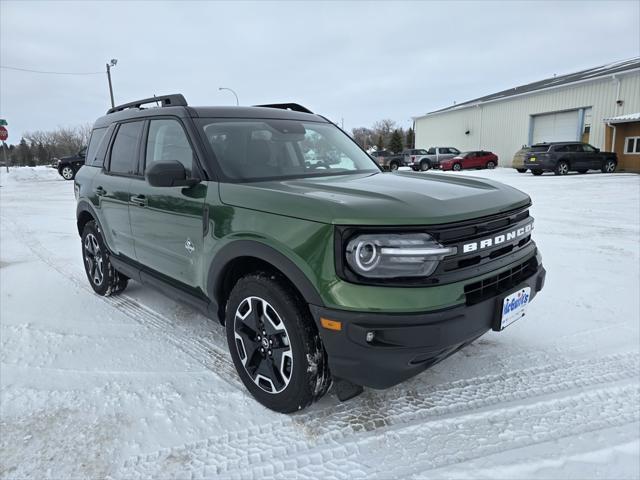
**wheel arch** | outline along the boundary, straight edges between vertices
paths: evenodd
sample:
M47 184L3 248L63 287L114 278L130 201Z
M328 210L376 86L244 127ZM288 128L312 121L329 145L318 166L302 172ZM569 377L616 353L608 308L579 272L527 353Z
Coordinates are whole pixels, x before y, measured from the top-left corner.
M258 271L267 271L282 276L307 304L324 305L319 293L307 276L292 260L274 248L259 241L247 240L237 240L226 245L215 255L209 268L207 280L207 293L217 305L219 320L224 323L226 304L230 293L237 280L246 274Z
M95 221L100 229L101 227L98 217L92 205L86 201L80 201L77 206L76 213L78 234L81 236L85 225L90 221Z

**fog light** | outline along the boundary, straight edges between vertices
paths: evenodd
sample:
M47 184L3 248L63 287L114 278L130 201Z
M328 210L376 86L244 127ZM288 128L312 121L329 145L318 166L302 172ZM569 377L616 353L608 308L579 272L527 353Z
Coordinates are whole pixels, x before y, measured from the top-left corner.
M374 331L370 331L366 333L366 338L365 336L366 342L370 343L373 342L373 341L375 337L375 333Z

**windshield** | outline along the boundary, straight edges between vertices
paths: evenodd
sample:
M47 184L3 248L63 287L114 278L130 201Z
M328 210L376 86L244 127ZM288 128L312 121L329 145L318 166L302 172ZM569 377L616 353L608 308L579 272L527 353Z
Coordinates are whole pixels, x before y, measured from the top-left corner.
M332 124L275 119L200 119L199 123L225 176L235 180L248 180L273 179L287 177L303 177L372 172L380 171L371 158L363 151L345 134Z

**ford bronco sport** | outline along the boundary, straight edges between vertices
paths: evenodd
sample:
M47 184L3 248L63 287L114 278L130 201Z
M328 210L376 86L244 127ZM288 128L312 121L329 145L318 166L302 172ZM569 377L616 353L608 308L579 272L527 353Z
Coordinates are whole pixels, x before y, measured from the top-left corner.
M515 189L493 181L440 174L426 176L411 172L384 173L350 137L325 118L293 103L252 107L190 107L182 95L168 95L117 106L95 122L84 167L78 171L74 184L77 201L77 225L87 277L96 293L107 296L122 292L130 279L157 287L164 293L185 302L225 325L230 354L243 384L260 403L276 411L291 412L308 406L333 384L341 401L359 393L363 387L387 388L420 373L491 330L499 331L523 315L525 307L544 285L545 271L531 234L530 197Z

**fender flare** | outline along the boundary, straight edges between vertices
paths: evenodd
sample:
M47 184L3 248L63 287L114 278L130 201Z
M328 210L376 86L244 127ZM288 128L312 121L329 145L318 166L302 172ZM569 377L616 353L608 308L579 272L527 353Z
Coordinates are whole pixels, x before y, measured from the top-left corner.
M98 225L98 226L102 231L102 227L100 221L95 209L91 203L85 200L79 200L76 210L76 223L84 211L90 214ZM78 229L79 236L83 235L77 223Z
M209 268L207 279L207 293L216 301L220 308L224 308L223 301L219 298L222 291L225 271L232 261L239 257L252 257L268 263L283 273L287 278L299 291L307 303L321 306L325 305L317 290L309 279L295 263L273 247L259 241L251 240L235 240L222 247L215 255Z

